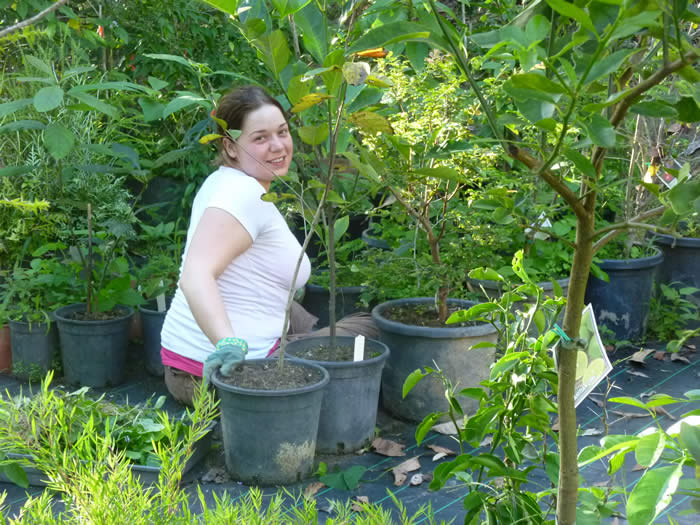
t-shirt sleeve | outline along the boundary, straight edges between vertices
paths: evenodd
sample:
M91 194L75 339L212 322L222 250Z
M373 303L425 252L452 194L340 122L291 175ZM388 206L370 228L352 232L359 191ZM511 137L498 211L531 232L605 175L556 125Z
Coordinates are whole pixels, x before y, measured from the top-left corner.
M213 190L206 207L212 207L221 209L229 213L239 221L247 231L254 241L264 226L266 214L265 202L260 199L265 190L256 180L246 176L235 176L221 179Z

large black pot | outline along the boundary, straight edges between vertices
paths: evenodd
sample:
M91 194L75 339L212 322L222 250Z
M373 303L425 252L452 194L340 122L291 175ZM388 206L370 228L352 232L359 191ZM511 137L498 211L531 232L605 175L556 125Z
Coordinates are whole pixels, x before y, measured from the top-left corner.
M370 339L365 341L365 359L358 361L323 361L304 358L304 351L330 344L331 337L310 337L288 342L286 352L300 361L314 363L326 369L331 377L325 392L322 403L316 450L321 453L339 454L354 452L368 445L374 437L382 370L389 353L388 347L382 342ZM355 337L336 337L336 344L353 347Z
M123 380L128 344L129 324L135 310L127 306L116 306L123 315L114 319L94 321L75 320L71 317L73 313L86 311L86 304L74 304L57 309L54 313L59 332L61 355L65 380L69 383L76 383L84 386L99 387L119 385Z
M482 348L470 350L471 345L486 341L496 344L498 333L492 325L485 323L474 326L459 327L449 326L435 328L404 324L387 318L386 313L391 307L413 305L434 305L434 298L409 298L389 301L379 304L372 311L372 316L379 329L379 339L389 347L391 353L385 365L382 380L382 403L384 408L400 418L418 422L431 413L448 411L448 404L441 381L435 376L424 378L404 399L403 385L408 375L417 369L437 366L458 388L478 387L481 382L489 378L491 365L495 357L495 347ZM460 401L465 414L474 414L479 402L470 398ZM447 303L467 310L476 303L470 301L452 299Z
M311 284L307 284L305 288L305 294L301 305L309 312L319 318L316 328L322 328L328 326L329 320L329 307L330 293L327 288L320 286ZM335 305L336 321L341 319L346 316L353 313L364 311L361 305L359 305L359 299L365 288L361 286L347 286L343 287L336 287L336 301Z
M664 258L660 250L656 249L656 253L652 256L642 258L625 260L605 259L597 265L609 276L609 283L590 274L585 295L585 302L592 304L598 326L604 326L613 332L617 340L633 341L645 337L651 297L657 270Z
M683 287L692 287L700 289L700 238L686 237L677 238L669 235L657 234L655 241L664 254L664 260L659 271L659 281L665 284ZM692 297L694 302L700 307L700 292L696 292ZM700 320L693 325L687 328L693 328L699 324Z

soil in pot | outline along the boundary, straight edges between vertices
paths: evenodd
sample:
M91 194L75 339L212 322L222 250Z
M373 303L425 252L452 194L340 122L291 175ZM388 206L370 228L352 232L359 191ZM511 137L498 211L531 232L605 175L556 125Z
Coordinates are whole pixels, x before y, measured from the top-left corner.
M404 324L415 326L439 328L450 327L459 327L476 326L483 323L475 322L458 323L447 325L441 322L435 309L432 305L418 304L409 304L407 305L393 306L385 310L382 314L389 319ZM454 305L448 305L448 316L457 311L463 310L463 307Z
M219 380L223 383L242 388L273 391L294 388L298 388L318 383L322 378L321 374L316 370L302 367L278 366L278 361L272 362L238 365L229 376L219 376Z
M124 315L124 311L120 309L113 309L105 312L93 312L89 313L86 311L76 311L67 315L68 320L69 319L80 321L102 321L122 318Z
M354 357L354 346L346 345L341 345L320 344L316 347L306 348L302 351L298 351L294 353L294 357L307 360L325 362L346 362L353 361ZM378 356L380 352L374 352L366 357L367 360Z

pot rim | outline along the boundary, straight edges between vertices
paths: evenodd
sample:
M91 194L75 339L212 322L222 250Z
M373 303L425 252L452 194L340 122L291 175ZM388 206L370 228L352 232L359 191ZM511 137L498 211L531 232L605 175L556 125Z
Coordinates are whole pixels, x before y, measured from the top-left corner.
M53 311L53 315L57 323L67 323L79 325L89 325L118 323L128 319L134 315L134 309L130 306L118 304L114 307L126 312L124 315L118 318L103 320L78 320L70 319L64 316L66 314L73 311L79 311L86 308L86 303L75 303L61 307Z
M386 360L390 354L390 348L384 343L375 339L366 339L364 344L372 343L380 348L384 351L378 356L360 361L325 361L302 358L290 353L289 355L295 360L317 364L325 368L357 368L373 366L379 362ZM330 336L313 336L288 342L287 352L289 349L289 345L315 339L324 340L330 339ZM348 340L354 343L355 337L351 336L337 336L336 340Z
M694 237L685 237L681 236L677 237L668 234L656 233L655 235L654 242L670 248L693 248L700 249L700 238Z
M404 336L412 336L439 339L448 339L472 337L479 337L495 333L497 329L489 323L480 323L476 326L456 327L424 327L397 322L384 317L383 312L394 305L434 303L434 297L416 297L391 300L379 304L372 309L372 316L379 328L392 333L399 333ZM464 306L466 310L479 302L460 299L448 299L448 303L456 303Z
M604 270L637 270L651 268L662 263L664 258L664 254L659 248L653 247L655 251L655 255L640 258L624 259L602 259L598 266Z
M303 395L324 388L330 380L330 376L327 370L321 366L312 362L308 362L296 359L287 358L284 360L290 363L315 369L321 372L322 377L319 382L301 387L278 390L263 390L239 387L225 383L219 378L219 370L216 370L211 379L215 387L234 394L261 397L285 397L293 395ZM278 362L276 358L264 358L262 359L256 359L246 360L245 363L256 364L265 362L274 363Z

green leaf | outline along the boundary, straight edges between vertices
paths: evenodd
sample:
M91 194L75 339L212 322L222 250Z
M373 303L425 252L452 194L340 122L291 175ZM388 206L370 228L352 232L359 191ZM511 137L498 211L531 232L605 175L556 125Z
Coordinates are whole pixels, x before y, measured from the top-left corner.
M168 82L157 78L155 77L149 76L148 79L149 84L154 90L159 91L164 88L168 86Z
M138 98L138 104L142 109L145 122L150 122L161 119L162 117L165 106L164 105L152 100L144 98Z
M202 0L203 2L216 8L234 17L238 16L238 0Z
M50 155L57 160L64 158L73 149L75 142L75 137L73 133L62 125L55 123L51 123L44 129L44 144Z
M329 132L328 125L322 123L316 126L305 126L297 129L299 136L304 143L311 145L318 145L324 142L328 138Z
M658 9L647 9L636 15L630 17L624 18L622 23L618 24L610 39L611 42L617 39L621 39L634 34L638 33L642 30L648 28L661 27L661 23L660 18L662 11ZM635 12L630 9L625 12ZM623 11L623 16L626 14Z
M469 350L473 350L485 348L491 348L496 346L496 344L487 341L483 341L475 344L470 347Z
M618 403L626 405L634 406L643 410L648 411L648 409L644 403L640 401L635 398L625 396L623 397L617 397L608 399L609 402Z
M12 462L4 465L0 465L0 471L13 483L25 489L29 487L28 477L24 469L16 462Z
M446 180L460 182L467 182L467 179L460 172L453 168L445 167L437 167L435 168L423 168L415 170L414 173L426 177L436 178Z
M675 108L678 114L678 120L688 123L699 122L700 120L700 106L694 98L684 96L675 104Z
M630 112L644 116L656 118L674 118L678 115L676 109L672 106L660 101L648 101L634 104L630 107Z
M193 70L194 68L188 60L183 57L169 54L151 54L147 53L142 56L159 60L176 62L189 68Z
M35 95L33 101L34 106L37 111L42 112L50 111L60 106L63 100L64 94L63 90L57 86L41 88Z
M366 33L350 46L346 53L349 54L370 49L384 47L393 43L411 40L417 40L421 41L427 39L431 33L428 27L422 25L417 23L405 21L399 21L377 26Z
M595 113L592 117L590 122L583 123L588 135L592 142L596 145L607 148L611 148L615 146L616 138L616 134L614 128L606 118Z
M25 99L22 99L0 104L0 118L4 117L28 106L33 104L33 99L29 98Z
M156 160L153 165L153 168L157 168L163 165L171 163L184 157L189 155L193 150L192 146L170 151L166 153L157 159Z
M499 305L495 303L488 302L475 305L466 310L461 310L453 313L447 320L447 324L472 321L473 320L482 318L484 314L501 309Z
M427 434L437 422L446 413L440 412L436 413L432 413L426 416L423 420L418 426L415 433L416 444L419 446Z
M298 11L308 4L311 0L271 0L274 7L277 10L280 17L285 17Z
M512 352L514 353L507 354L498 360L496 364L492 367L490 375L490 380L495 380L500 375L515 367L520 362L518 361L529 356L529 352Z
M675 491L682 473L682 465L670 466L649 470L639 480L630 495L626 510L628 522L632 525L647 525L654 522L658 515L668 506Z
M259 57L273 74L276 79L279 79L282 71L288 63L291 55L285 34L280 30L275 30L252 41L252 43L259 51Z
M700 179L692 178L694 179L686 179L677 184L670 190L666 194L671 207L676 214L682 216L692 213L695 209L695 205L700 197Z
M24 130L35 129L44 129L46 125L42 122L34 120L19 120L17 121L8 123L0 127L0 133L7 133Z
M516 100L516 104L519 110L531 123L536 123L549 118L554 114L556 107L552 102L533 99Z
M479 267L470 271L468 274L469 277L473 279L494 281L498 281L505 282L504 278L499 273L494 270L490 268Z
M208 105L209 101L201 97L193 95L183 95L177 97L168 103L163 110L162 118L165 118L173 113L196 104L204 106Z
M25 55L25 61L44 73L53 77L53 73L52 69L49 64L38 58L34 56L30 55Z
M567 2L563 0L546 0L548 5L557 12L578 22L584 28L597 35L595 28L591 19L588 14L573 3Z
M458 395L465 397L467 397L478 400L484 399L486 396L486 394L482 388L474 387L469 387L471 388L466 388L459 391ZM491 343L486 343L490 346L496 346ZM472 348L476 347L478 345L473 345Z
M548 78L542 74L536 73L525 73L514 75L508 81L515 89L520 89L540 91L552 94L562 94L566 93L566 89L559 84Z
M505 475L507 468L501 459L491 454L482 454L471 458L469 462L476 465L485 467L489 469L489 474L495 476Z
M425 60L428 56L430 52L430 46L423 42L411 41L406 43L405 54L414 70L422 72L425 66Z
M27 166L21 165L19 166L9 166L0 168L0 177L10 177L22 175L30 172L37 168L34 166Z
M666 442L666 438L664 432L657 430L656 432L647 435L641 438L635 450L635 456L638 464L647 467L653 467L659 459L664 450Z
M302 41L304 46L318 63L322 64L325 60L328 54L328 32L327 25L322 12L318 9L314 3L313 2L294 14L294 19L302 36Z
M596 61L593 65L586 79L586 84L589 84L604 76L608 75L617 70L628 55L635 51L635 49L622 49Z
M403 386L402 397L405 398L408 394L415 386L421 380L430 373L424 373L421 369L417 369L411 372L404 382Z
M696 425L691 425L682 420L680 428L680 440L684 446L690 453L697 465L700 465L700 427Z
M355 490L359 485L361 479L364 474L367 470L367 468L363 466L359 465L353 465L342 472L343 479L348 490Z
M336 245L343 235L347 232L349 225L349 216L346 215L335 221L334 226L334 236Z
M118 108L106 103L94 96L84 92L71 89L68 93L71 97L75 98L94 109L107 115L112 118L117 118L119 113Z

